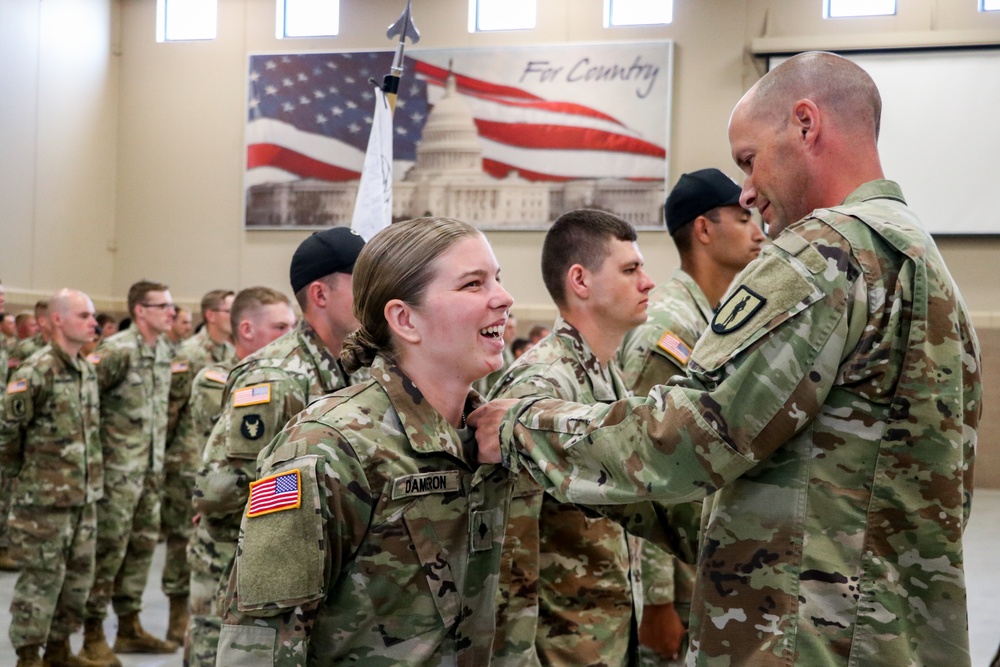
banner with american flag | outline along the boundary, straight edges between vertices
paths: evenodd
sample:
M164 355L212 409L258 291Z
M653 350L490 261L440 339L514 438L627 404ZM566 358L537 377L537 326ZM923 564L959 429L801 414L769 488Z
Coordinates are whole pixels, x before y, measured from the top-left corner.
M292 471L269 476L250 483L250 497L248 502L246 516L253 517L279 511L298 508L301 504L301 494L300 471L296 469Z
M641 227L662 227L661 208L667 175L672 48L669 42L486 49L410 50L405 58L393 126L393 218L428 214L459 216L484 228L543 228L566 208L587 205L612 210ZM390 68L392 51L336 53L260 54L249 57L245 176L246 226L253 228L349 226L373 121L375 85ZM439 133L424 127L436 117Z

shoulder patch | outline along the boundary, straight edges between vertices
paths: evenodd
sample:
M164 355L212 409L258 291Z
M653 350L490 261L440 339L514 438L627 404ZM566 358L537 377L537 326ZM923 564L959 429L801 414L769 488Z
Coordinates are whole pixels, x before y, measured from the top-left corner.
M691 348L682 340L669 330L664 332L658 341L657 345L659 348L673 357L682 365L686 365L691 353Z
M190 367L187 362L173 362L171 365L171 372L175 374L179 373L183 373L188 371Z
M442 493L450 493L459 491L461 487L460 479L461 471L454 470L406 475L393 480L392 500L406 497Z
M204 375L206 379L222 384L226 384L228 378L228 374L215 370L207 370Z
M28 387L27 380L22 379L8 383L7 388L7 394L14 394L26 391Z
M248 440L256 440L262 437L265 431L264 424L259 414L253 413L243 415L240 427L240 432L243 437Z
M301 504L301 476L299 468L291 471L275 474L250 483L250 495L247 507L246 517L250 518L284 510L297 509Z
M233 393L233 407L239 407L269 403L271 399L271 388L270 383L264 383L243 388L238 390Z
M92 364L96 365L100 363L104 355L93 353L86 357L87 361Z
M714 333L722 335L730 333L737 330L749 321L766 303L767 299L751 290L745 285L740 285L719 309L712 320L711 328Z

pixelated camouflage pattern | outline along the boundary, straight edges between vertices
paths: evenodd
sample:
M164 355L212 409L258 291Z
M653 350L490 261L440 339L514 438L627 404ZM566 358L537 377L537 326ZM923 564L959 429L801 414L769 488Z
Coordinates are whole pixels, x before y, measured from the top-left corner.
M195 476L199 467L203 451L210 434L222 411L222 397L231 364L211 362L197 372L191 384L190 397L185 403L172 442L168 444L165 466L166 471L161 510L161 531L165 537L166 555L161 581L162 592L170 597L189 595L190 569L187 558L188 544L194 532L193 520L195 513L192 503Z
M7 533L8 529L8 523L7 519L10 508L10 497L11 481L8 475L4 472L3 465L0 463L0 550L7 548L9 544ZM5 335L0 335L0 402L5 398L8 370L9 352L17 338L10 339Z
M676 269L670 280L650 291L647 312L647 322L626 333L617 355L624 381L636 396L645 396L653 386L664 383L672 376L686 374L686 365L659 347L658 343L665 332L670 331L692 349L714 315L712 308L704 294L693 278L681 269Z
M47 344L40 332L29 338L19 340L9 351L8 363L15 368L21 365L31 356L42 348Z
M336 357L328 351L312 327L303 319L296 328L243 360L232 370L224 393L222 414L214 426L204 450L200 469L196 477L193 498L194 509L200 516L189 554L191 572L190 595L192 614L189 629L191 640L191 665L214 664L214 647L217 641L218 614L200 614L197 610L215 609L216 597L224 591L235 554L241 517L248 498L250 482L257 479L257 455L286 424L312 401L354 382L363 374L349 376L344 373ZM233 392L260 384L270 385L269 403L237 407L233 405ZM252 418L259 428L249 440L243 433L243 420Z
M840 207L819 210L782 232L735 281L733 293L751 290L766 300L762 308L729 333L706 332L689 361L690 380L641 399L590 409L543 400L520 406L504 421L502 441L518 440L520 455L506 463L524 462L554 492L581 502L628 502L640 497L680 502L711 493L706 501L691 627L690 665L969 665L969 651L962 537L971 506L973 459L981 408L981 356L969 314L932 240L906 205L896 183L876 180L857 189Z
M642 609L641 564L641 540L627 536L620 525L581 506L559 502L550 496L543 498L537 518L539 538L538 553L519 552L514 558L538 559L538 619L535 646L543 664L625 665L634 663L637 651L635 625ZM552 333L525 352L496 384L490 398L520 398L540 396L588 404L613 402L631 395L613 361L603 366L578 330L561 317L556 318Z
M161 335L153 347L148 346L136 326L103 339L94 356L101 393L101 436L104 466L104 496L98 503L97 559L93 589L87 603L87 618L104 619L109 601L118 615L139 611L160 528L160 497L162 492L168 397L171 377L169 346Z
M203 328L179 344L173 358L170 397L168 412L167 451L167 472L172 471L170 458L175 431L190 398L193 380L201 369L210 364L220 364L230 369L238 362L234 345L228 341L217 343L210 338L207 329Z
M297 469L303 472L303 507L244 519L234 581L238 583L223 628L217 665L247 664L251 655L262 662L256 664L324 666L354 662L372 667L395 665L452 665L478 667L490 664L495 623L494 608L506 515L515 479L499 466L476 466L471 429L455 430L432 408L400 369L378 356L371 369L371 380L314 403L261 453L261 475ZM429 490L413 481L415 475L452 479L452 485ZM305 581L295 573L313 563L314 580ZM470 391L468 411L480 403L479 395Z

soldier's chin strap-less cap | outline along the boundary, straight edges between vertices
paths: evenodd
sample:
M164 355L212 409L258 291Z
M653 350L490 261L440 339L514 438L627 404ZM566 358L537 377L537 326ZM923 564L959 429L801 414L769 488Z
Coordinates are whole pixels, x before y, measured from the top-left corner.
M667 198L665 206L665 217L669 233L672 234L704 213L721 206L740 204L741 187L718 169L708 168L682 175Z
M364 246L364 239L347 227L335 227L330 229L316 232L304 240L298 247L292 257L290 269L290 280L293 292L297 293L302 288L314 281L336 272L351 274L359 254Z

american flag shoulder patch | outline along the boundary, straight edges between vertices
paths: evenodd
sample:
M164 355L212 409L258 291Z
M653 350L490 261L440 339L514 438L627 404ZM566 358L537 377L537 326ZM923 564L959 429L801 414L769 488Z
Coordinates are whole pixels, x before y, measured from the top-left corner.
M22 379L8 383L7 388L7 393L12 394L19 393L27 390L28 385L27 380Z
M96 365L100 363L103 358L101 354L93 353L86 357L87 361L88 361L92 364Z
M205 372L204 377L209 380L222 384L226 384L228 378L228 374L220 371L214 370L209 370Z
M238 390L233 393L233 407L239 407L269 403L271 399L271 388L269 383L255 385L246 387Z
M682 365L686 365L691 355L691 348L682 340L668 329L660 338L657 344L660 349L669 354L679 361Z
M190 367L187 362L173 362L171 365L171 372L175 374L179 373L183 373L188 371Z
M250 518L284 510L295 509L301 506L301 477L299 469L275 474L250 483L250 495L246 515Z

